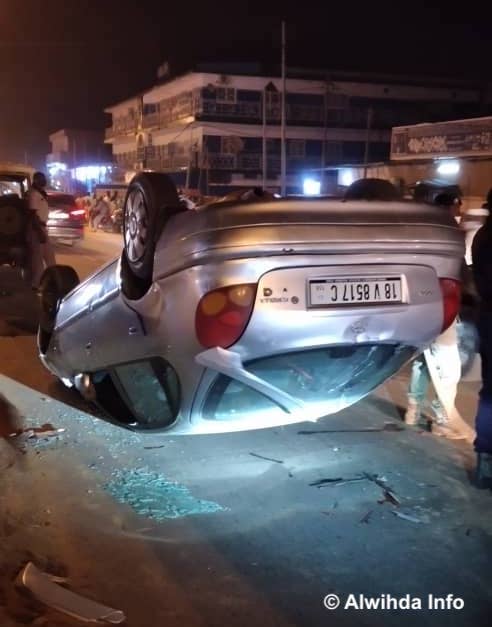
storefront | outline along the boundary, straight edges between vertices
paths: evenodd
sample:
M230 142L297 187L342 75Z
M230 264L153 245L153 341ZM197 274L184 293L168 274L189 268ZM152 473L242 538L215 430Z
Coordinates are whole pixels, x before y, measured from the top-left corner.
M463 193L465 207L480 206L492 184L492 117L481 118L392 128L391 163L388 167L391 174L390 178L403 179L407 184L419 179L437 179L459 185Z
M361 178L380 178L389 180L403 189L409 190L417 181L432 181L437 185L459 185L463 195L463 210L480 207L484 201L486 194L492 187L492 117L453 121L434 124L423 124L392 128L391 154L389 162L338 166L325 169L324 176L336 172L336 185L325 191L339 193L345 189L354 181Z

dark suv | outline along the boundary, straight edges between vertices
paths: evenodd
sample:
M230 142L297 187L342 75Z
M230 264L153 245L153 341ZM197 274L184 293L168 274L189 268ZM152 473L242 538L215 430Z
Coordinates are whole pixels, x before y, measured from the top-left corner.
M4 172L0 170L0 265L8 265L20 267L24 267L27 259L27 245L26 236L27 232L28 212L25 200L25 196L29 187L29 174L25 172Z

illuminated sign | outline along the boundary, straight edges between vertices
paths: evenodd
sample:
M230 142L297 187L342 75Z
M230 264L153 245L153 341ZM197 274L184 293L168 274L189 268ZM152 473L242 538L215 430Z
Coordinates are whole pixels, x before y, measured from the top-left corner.
M425 159L444 157L477 156L492 156L492 117L480 118L431 124L422 124L410 126L393 128L391 142L391 160L402 160Z

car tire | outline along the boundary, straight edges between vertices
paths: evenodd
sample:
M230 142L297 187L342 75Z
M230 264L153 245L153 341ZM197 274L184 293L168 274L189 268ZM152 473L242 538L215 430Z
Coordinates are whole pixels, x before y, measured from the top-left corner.
M137 278L148 282L152 281L155 248L158 240L166 223L172 215L185 210L180 204L176 188L172 180L166 174L150 172L137 174L130 183L125 200L123 223L124 249L130 270Z
M55 265L47 268L42 275L39 288L40 300L39 329L44 333L50 335L53 331L60 302L66 295L80 283L77 273L71 266Z

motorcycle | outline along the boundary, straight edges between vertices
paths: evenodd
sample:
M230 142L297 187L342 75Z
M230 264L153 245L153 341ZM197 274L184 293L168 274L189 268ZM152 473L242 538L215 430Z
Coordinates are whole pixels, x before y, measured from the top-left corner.
M100 230L104 232L115 233L123 233L123 209L117 208L108 216L103 217L97 226L97 230Z

